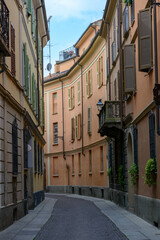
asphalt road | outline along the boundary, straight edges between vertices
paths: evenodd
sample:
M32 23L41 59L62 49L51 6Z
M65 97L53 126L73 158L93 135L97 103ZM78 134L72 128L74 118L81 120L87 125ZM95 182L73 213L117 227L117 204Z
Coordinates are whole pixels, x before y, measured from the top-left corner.
M51 217L41 230L37 236L35 240L128 240L111 221L104 215L101 212L92 202L84 200L67 197L60 195L47 195L47 197L58 199L54 207Z

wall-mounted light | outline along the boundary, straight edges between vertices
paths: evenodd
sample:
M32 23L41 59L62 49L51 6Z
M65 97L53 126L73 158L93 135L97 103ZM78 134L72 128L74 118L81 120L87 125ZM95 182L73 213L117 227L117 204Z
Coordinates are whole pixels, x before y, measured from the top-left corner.
M102 99L99 99L99 100L97 104L98 111L101 111L103 106Z

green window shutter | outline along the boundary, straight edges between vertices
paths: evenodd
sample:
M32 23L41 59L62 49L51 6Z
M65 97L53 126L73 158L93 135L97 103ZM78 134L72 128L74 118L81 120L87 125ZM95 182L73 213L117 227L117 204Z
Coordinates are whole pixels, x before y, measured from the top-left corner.
M89 92L88 79L88 71L86 74L86 94L88 98L89 96Z
M29 64L29 101L31 104L32 100L32 85L31 72L31 64Z
M129 44L131 45L125 45L124 48L124 87L125 93L132 93L136 88L136 79L135 62L135 45L133 44Z
M32 7L31 16L31 32L33 35L35 30L34 27L34 20L35 22L34 15L34 9Z
M31 100L32 103L32 107L34 110L34 73L32 73L32 99L31 97L32 101Z
M100 68L101 74L100 75L101 77L100 82L100 86L104 85L103 84L103 57L101 57L100 60L100 66L101 70Z
M90 136L91 132L91 108L88 108L88 133Z
M80 86L80 82L79 80L77 84L78 86L78 104L80 104L81 98Z
M99 74L99 59L97 62L97 83L98 89L100 87L100 83Z
M139 58L139 71L149 72L147 71L152 67L153 63L153 58L152 53L153 55L152 42L152 22L151 9L149 8L150 9L146 9L139 12L138 17L138 40L139 52L138 50Z
M27 0L27 12L29 16L32 14L32 7L31 0Z
M78 139L78 116L75 116L75 131L76 139Z
M44 126L45 120L44 107L44 98L42 98L42 126Z
M69 88L68 91L68 99L69 109L71 109L71 88Z
M29 92L29 82L28 84L29 80L29 66L28 57L26 53L25 58L25 89L26 95L28 98Z
M34 31L35 41L35 45L37 48L37 34L36 23L34 21Z

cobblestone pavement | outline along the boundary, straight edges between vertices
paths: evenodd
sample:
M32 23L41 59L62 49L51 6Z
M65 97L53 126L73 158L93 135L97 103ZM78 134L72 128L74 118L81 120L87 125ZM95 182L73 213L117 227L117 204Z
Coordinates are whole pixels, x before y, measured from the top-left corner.
M47 197L58 199L54 207L51 217L38 234L35 240L90 240L88 239L95 240L128 240L112 222L109 218L102 213L92 202L81 199L72 198L66 197L62 195L48 195Z

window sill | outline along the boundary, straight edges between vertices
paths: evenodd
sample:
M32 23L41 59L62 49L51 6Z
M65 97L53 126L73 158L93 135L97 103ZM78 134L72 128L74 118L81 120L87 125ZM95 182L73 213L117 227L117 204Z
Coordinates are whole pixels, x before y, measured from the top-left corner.
M56 113L52 113L52 115L57 115L58 113L57 111Z
M75 176L75 173L72 173L72 176Z
M59 177L59 174L54 174L51 176L55 177Z
M92 97L93 94L89 94L91 95L87 96L88 99Z
M52 146L58 146L58 143L53 143Z
M78 175L81 176L82 174L83 173L79 172Z
M101 172L100 170L100 174L104 174L104 173L103 169Z
M87 173L90 175L92 175L92 172Z

